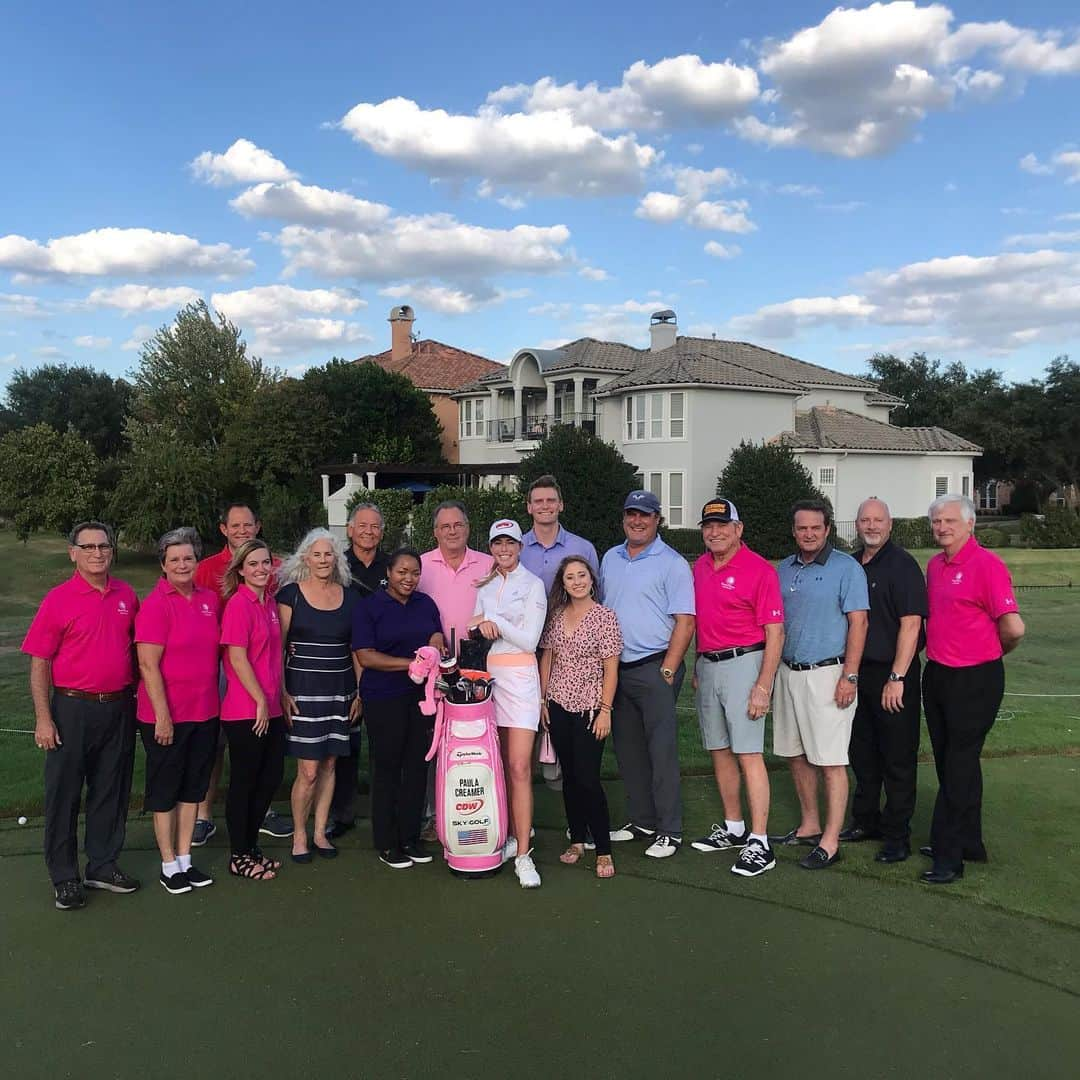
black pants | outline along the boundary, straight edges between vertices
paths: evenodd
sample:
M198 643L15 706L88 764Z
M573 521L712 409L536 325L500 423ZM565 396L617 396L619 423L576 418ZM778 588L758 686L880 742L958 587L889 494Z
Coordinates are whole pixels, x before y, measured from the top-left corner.
M554 701L549 706L550 735L561 765L563 774L563 800L572 843L584 844L587 830L591 831L598 855L611 855L609 811L605 792L600 779L600 771L605 739L597 739L589 726L591 713L568 712Z
M372 759L372 820L374 844L378 851L391 850L418 843L424 804L427 773L425 757L432 738L434 718L424 716L419 710L419 696L411 693L404 696L381 700L364 700L364 714L369 733Z
M928 730L933 748L939 787L934 809L930 837L936 868L955 869L961 867L964 858L984 855L981 818L982 792L981 752L986 736L994 724L1004 691L1004 667L1001 659L978 665L954 669L928 660L923 680L923 699Z
M261 737L255 734L252 720L229 721L222 724L228 742L230 767L229 784L226 800L226 820L232 854L250 854L258 845L258 831L283 777L286 746L286 730L283 716L271 719L267 732Z
M87 858L87 877L112 872L125 840L127 815L131 792L135 739L134 697L127 695L121 700L105 703L86 701L57 694L52 698L51 713L62 745L45 754L44 782L45 792L45 859L52 884L79 878L77 828L84 781L86 786L84 846Z
M903 687L902 709L896 714L882 709L881 699L892 664L864 662L859 673L858 703L854 719L848 757L856 780L852 806L852 822L872 832L880 832L887 842L906 844L910 838L910 822L915 808L917 785L917 759L920 735L920 663L917 656L910 665ZM885 803L881 808L881 794L884 787Z
M362 736L362 727L349 730L349 754L335 758L335 785L330 808L329 817L332 822L337 822L351 824L359 814L359 775L361 760Z

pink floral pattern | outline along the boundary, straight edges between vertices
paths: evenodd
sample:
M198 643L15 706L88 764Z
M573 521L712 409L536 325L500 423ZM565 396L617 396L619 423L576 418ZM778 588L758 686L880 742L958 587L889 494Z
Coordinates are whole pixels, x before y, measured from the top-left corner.
M586 614L571 636L567 636L564 620L565 608L559 611L549 623L540 640L540 648L552 650L553 656L547 696L570 712L585 712L600 706L603 681L603 659L622 654L623 641L617 617L613 610L596 603Z

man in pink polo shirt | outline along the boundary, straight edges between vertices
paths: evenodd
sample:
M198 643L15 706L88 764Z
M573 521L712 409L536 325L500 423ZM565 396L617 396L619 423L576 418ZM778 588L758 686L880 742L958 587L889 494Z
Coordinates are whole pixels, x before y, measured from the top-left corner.
M491 555L468 548L469 522L465 506L459 501L446 501L436 507L433 522L436 548L421 555L421 576L419 589L434 600L439 611L445 639L449 646L452 629L459 643L468 636L468 628L474 614L476 599L476 582L490 572L493 561Z
M930 846L921 851L933 858L933 867L920 876L927 884L949 884L963 877L965 861L986 861L981 822L982 782L980 755L985 738L994 724L1004 691L1003 654L1014 650L1026 631L1017 607L1009 572L1000 557L980 546L974 536L975 506L966 496L944 495L930 504L929 517L934 540L942 551L931 559L927 567L928 615L926 626L927 665L923 679L924 710L934 754L939 787L932 820Z
M133 893L141 884L118 868L117 859L124 844L132 778L135 738L133 632L138 600L130 585L109 576L114 549L114 533L109 526L92 520L75 526L69 537L69 555L76 568L72 577L46 594L21 647L31 657L30 688L35 714L34 744L45 752L45 860L54 888L56 909L71 910L85 905L84 887L118 893ZM79 881L77 823L84 778L86 785L85 825L86 877Z
M783 639L783 612L778 575L773 566L742 543L744 526L732 501L718 498L703 506L700 524L706 552L694 563L697 651L694 682L703 747L710 752L725 815L724 825L715 824L709 835L691 843L694 849L705 853L741 849L731 872L741 876L756 876L776 866L767 834L770 788L764 761L764 720L769 708L773 681L779 664ZM747 830L741 810L740 772L745 782L751 827Z

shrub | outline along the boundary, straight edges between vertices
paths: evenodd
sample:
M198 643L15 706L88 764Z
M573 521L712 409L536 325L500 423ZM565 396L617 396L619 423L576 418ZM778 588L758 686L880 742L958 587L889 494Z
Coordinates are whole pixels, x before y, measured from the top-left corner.
M695 559L704 552L704 546L700 529L683 528L661 529L661 536L664 541L681 554L691 559Z
M1049 549L1080 547L1080 519L1075 511L1069 508L1060 507L1048 510L1041 520L1037 515L1026 514L1021 517L1020 535L1023 542L1032 547Z
M894 518L891 537L894 542L905 549L920 548L930 548L934 546L932 535L928 518L924 516L910 518Z
M531 525L525 510L524 497L517 492L494 488L460 487L445 485L434 488L413 511L409 533L410 541L421 552L435 547L433 527L434 508L442 501L459 500L465 505L470 524L469 546L480 551L488 551L488 533L492 523L502 517L512 518L523 525L523 531Z
M346 511L349 516L358 503L369 502L377 506L382 515L384 524L383 548L389 552L400 546L404 543L414 505L412 493L407 490L387 488L379 489L358 489L346 502Z
M1008 547L1010 542L1008 535L1003 530L991 527L977 529L976 536L977 540L983 547L992 548Z
M1013 515L1029 513L1038 513L1040 506L1038 487L1033 481L1021 479L1015 483L1009 503L1004 508L1005 515Z

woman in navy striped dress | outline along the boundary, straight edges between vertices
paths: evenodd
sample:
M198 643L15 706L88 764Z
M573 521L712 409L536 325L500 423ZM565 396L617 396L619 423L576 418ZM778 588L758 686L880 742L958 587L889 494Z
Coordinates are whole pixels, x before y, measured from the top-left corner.
M283 709L288 725L288 753L297 759L297 774L290 797L294 823L292 859L301 864L313 860L307 832L308 819L314 807L313 848L321 857L334 858L338 851L325 836L334 786L336 757L349 754L349 726L359 716L358 673L350 648L353 612L358 596L349 586L350 575L342 544L326 529L312 529L283 567L279 579L282 583L276 595L286 655Z

